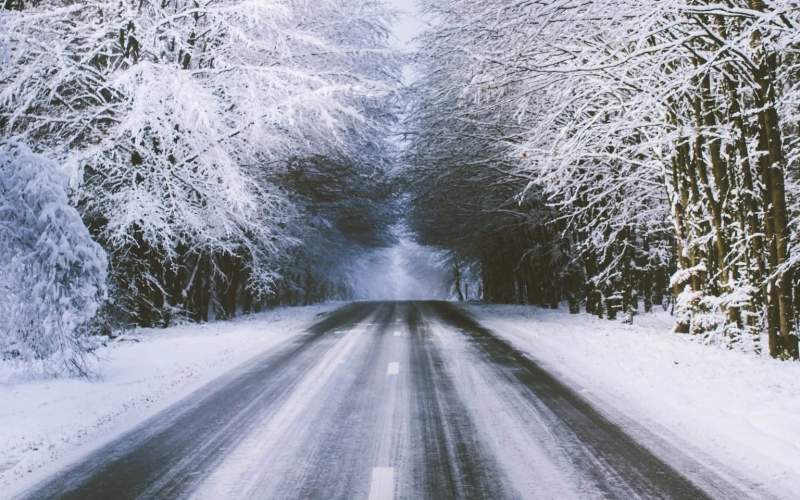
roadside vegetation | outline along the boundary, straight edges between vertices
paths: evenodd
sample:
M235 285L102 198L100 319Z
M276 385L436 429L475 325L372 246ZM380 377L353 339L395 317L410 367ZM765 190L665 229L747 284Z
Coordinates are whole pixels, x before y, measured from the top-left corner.
M61 351L52 369L82 372L78 351L71 348L90 329L96 332L118 326L164 326L178 322L224 318L278 304L303 304L353 295L345 265L355 256L393 241L388 228L395 217L394 193L385 171L397 152L390 140L400 63L388 46L391 14L382 3L370 0L321 2L301 0L197 2L190 0L100 2L89 0L3 0L0 4L0 183L0 287L5 318L0 327L0 351L4 357L44 360ZM81 252L74 243L88 239L91 243Z
M800 182L798 123L800 107L800 12L796 2L752 0L725 1L645 0L514 2L495 0L425 0L432 26L420 42L421 77L412 97L408 181L413 193L413 226L424 242L450 249L455 261L479 270L483 298L490 302L525 303L556 307L565 300L572 311L631 321L636 312L664 306L676 312L676 331L695 335L710 343L759 352L762 331L768 335L767 349L773 357L797 359L800 304Z

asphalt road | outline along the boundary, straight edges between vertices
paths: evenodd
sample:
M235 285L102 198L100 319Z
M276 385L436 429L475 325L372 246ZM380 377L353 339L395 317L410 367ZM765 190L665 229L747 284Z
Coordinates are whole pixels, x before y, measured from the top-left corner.
M668 460L656 456L586 400L453 304L441 302L377 302L349 304L325 316L302 336L237 369L40 484L23 498L106 499L150 498L247 499L479 499L662 498L666 499L747 498L744 494L701 465L680 457L680 450L667 450ZM692 463L692 471L679 472L667 463Z

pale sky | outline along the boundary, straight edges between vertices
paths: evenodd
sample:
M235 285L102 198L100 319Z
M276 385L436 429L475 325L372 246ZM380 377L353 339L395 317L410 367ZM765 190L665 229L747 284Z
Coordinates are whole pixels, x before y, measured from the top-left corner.
M421 32L423 25L416 0L387 0L387 3L396 9L400 14L395 25L395 36L397 40L398 48L409 48L413 38Z

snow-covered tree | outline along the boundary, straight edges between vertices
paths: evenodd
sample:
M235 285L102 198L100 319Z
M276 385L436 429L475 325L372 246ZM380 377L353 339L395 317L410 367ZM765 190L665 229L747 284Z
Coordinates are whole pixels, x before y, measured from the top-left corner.
M384 165L393 112L389 102L399 69L387 45L389 13L380 2L281 0L226 0L204 4L188 0L103 2L46 0L0 14L0 55L5 63L0 71L0 134L20 140L69 167L73 199L93 234L110 253L114 286L123 314L142 324L164 323L180 315L203 321L211 309L223 317L235 314L242 291L249 301L278 293L286 258L308 233L304 208L282 182L290 166L307 158L327 158L326 166L354 165L363 170Z
M84 357L87 327L106 296L106 253L94 242L76 210L69 204L66 192L67 178L56 163L32 152L23 144L0 142L0 312L4 319L0 327L0 349L5 357L35 362L48 371L63 371L82 374L86 369Z
M436 165L430 159L459 158L456 163L440 163L431 178L451 178L455 170L466 170L478 192L491 192L501 186L517 184L518 209L527 214L532 195L552 210L547 226L568 237L568 261L580 268L587 284L586 307L599 313L634 312L638 301L657 302L669 280L680 313L676 330L698 334L708 341L757 350L757 333L767 331L771 355L797 357L795 278L793 254L791 162L796 160L797 41L800 13L795 2L750 0L730 2L671 0L656 2L640 0L533 2L431 0L427 4L435 22L422 42L428 69L420 85L422 100L414 119L427 124L430 116L448 128L432 133L450 138L435 145L424 133L415 141L421 165ZM475 213L508 209L502 200ZM519 272L507 273L501 280L509 284L519 279ZM471 195L458 204L467 208L476 197ZM539 246L541 235L522 245Z

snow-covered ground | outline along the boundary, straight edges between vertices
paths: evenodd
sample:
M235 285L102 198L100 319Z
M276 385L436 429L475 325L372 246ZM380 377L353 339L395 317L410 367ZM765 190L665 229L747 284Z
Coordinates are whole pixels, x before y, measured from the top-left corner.
M27 372L0 363L0 490L27 480L73 459L118 435L235 367L300 333L319 315L335 308L335 304L298 308L283 308L229 322L216 322L204 325L190 325L165 329L140 329L110 343L98 352L97 376L95 380L67 379L30 379Z
M781 498L800 498L800 435L797 431L800 414L800 364L773 360L701 345L670 331L671 319L665 312L638 316L632 326L588 316L522 306L469 306L470 311L487 327L508 340L617 420L623 420L628 430L656 451L663 448L679 448L697 461L714 468L729 479L774 493Z
M522 306L467 306L481 323L506 339L595 404L639 440L691 478L693 464L700 463L747 490L771 492L780 498L800 498L800 435L796 432L800 406L800 364L773 360L704 346L670 332L671 319L664 313L638 316L633 326L586 316ZM16 490L120 434L216 378L298 334L319 315L337 306L333 304L303 308L288 308L234 321L156 330L139 330L101 349L97 380L59 379L27 379L25 374L0 363L0 491ZM483 416L496 424L497 442L520 442L509 416L502 412ZM477 412L494 407L492 388L478 399Z

